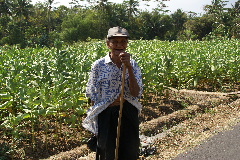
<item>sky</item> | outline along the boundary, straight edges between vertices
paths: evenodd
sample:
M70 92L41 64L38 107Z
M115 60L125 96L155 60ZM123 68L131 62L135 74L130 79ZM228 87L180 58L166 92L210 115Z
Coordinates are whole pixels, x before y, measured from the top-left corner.
M167 7L168 6L166 9L171 11L171 13L175 12L177 9L181 9L186 12L192 11L201 14L199 13L203 13L204 11L203 9L205 5L210 5L212 1L213 0L166 0L168 1L164 1L164 5L165 3ZM69 3L73 0L54 0L54 4L53 6L57 7L60 5L70 6ZM148 9L155 8L156 6L156 4L152 3L149 2L150 6L148 7L147 7L144 5L140 5L140 8L144 10L144 9ZM229 0L227 7L231 7L231 5L234 5L237 0ZM34 4L37 2L45 2L48 0L32 0L33 5ZM109 0L109 2L120 2L120 0ZM82 4L85 2L79 2Z

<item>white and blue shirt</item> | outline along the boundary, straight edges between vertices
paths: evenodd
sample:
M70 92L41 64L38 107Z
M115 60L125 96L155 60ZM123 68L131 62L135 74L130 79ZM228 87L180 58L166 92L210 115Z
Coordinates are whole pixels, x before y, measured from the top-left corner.
M98 133L97 116L118 98L121 94L121 90L123 66L119 69L115 63L114 65L108 53L108 55L98 60L93 63L89 77L89 80L87 84L86 93L87 97L94 101L94 105L87 111L87 116L83 122L83 126L88 130L97 135ZM129 83L129 77L128 70L126 70L125 80L124 93L124 98L138 109L140 114L142 106L139 100L142 94L143 90L142 76L140 68L135 60L131 59L130 61L132 66L135 77L140 88L139 96L134 97L130 94Z

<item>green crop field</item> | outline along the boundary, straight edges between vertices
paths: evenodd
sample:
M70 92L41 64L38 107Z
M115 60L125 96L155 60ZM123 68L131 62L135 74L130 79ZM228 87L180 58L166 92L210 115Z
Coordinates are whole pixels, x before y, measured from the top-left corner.
M49 137L54 136L56 142L63 137L67 140L76 138L76 132L80 134L79 141L83 139L81 123L85 113L89 106L85 97L85 88L91 64L97 59L104 56L108 51L104 41L81 42L71 46L62 46L58 43L55 48L33 48L19 49L16 45L15 47L5 46L0 47L0 134L2 138L1 143L9 144L9 151L16 149L18 145L29 146L33 149L40 147L38 141L40 136L43 144L47 148L49 144ZM128 51L139 64L143 72L144 90L143 100L148 101L148 95L160 95L165 88L169 87L201 90L227 92L233 91L240 82L240 42L236 40L200 41L187 41L183 42L179 41L172 42L153 40L149 41L141 40L136 40L129 43ZM63 128L70 128L67 133Z
M239 48L240 44L238 40L226 41L196 41L174 42L150 41L133 41L130 45L129 52L134 54L140 65L143 71L146 90L148 95L149 90L153 90L153 92L162 91L162 86L190 89L195 89L213 91L221 91L223 92L232 87L240 81L240 68L239 64L240 60L240 50Z

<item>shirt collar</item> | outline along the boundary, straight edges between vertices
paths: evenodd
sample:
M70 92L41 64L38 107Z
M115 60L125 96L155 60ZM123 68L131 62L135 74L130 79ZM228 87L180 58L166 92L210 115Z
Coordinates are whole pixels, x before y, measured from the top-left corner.
M109 53L105 56L104 60L105 58L105 63L113 63L112 59L110 58L110 54Z

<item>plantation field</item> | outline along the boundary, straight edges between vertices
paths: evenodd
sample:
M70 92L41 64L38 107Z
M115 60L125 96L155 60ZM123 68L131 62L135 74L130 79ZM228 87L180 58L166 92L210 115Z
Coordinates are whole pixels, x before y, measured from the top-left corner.
M56 44L56 48L32 48L20 49L16 47L4 46L0 48L0 134L2 138L0 141L0 159L6 159L10 158L19 159L26 157L34 159L62 151L71 149L84 143L90 135L81 127L81 123L89 106L84 94L89 71L92 63L97 59L104 56L108 51L104 41L93 41L80 43L70 46L65 46L60 43ZM240 44L238 40L232 40L171 42L153 40L149 41L141 40L136 40L129 43L128 51L139 64L143 72L144 90L144 94L142 100L143 104L151 103L152 97L166 94L165 90L169 87L180 89L187 89L207 91L232 92L239 90L240 76L240 50L239 48ZM42 154L43 151L50 151L46 154Z

